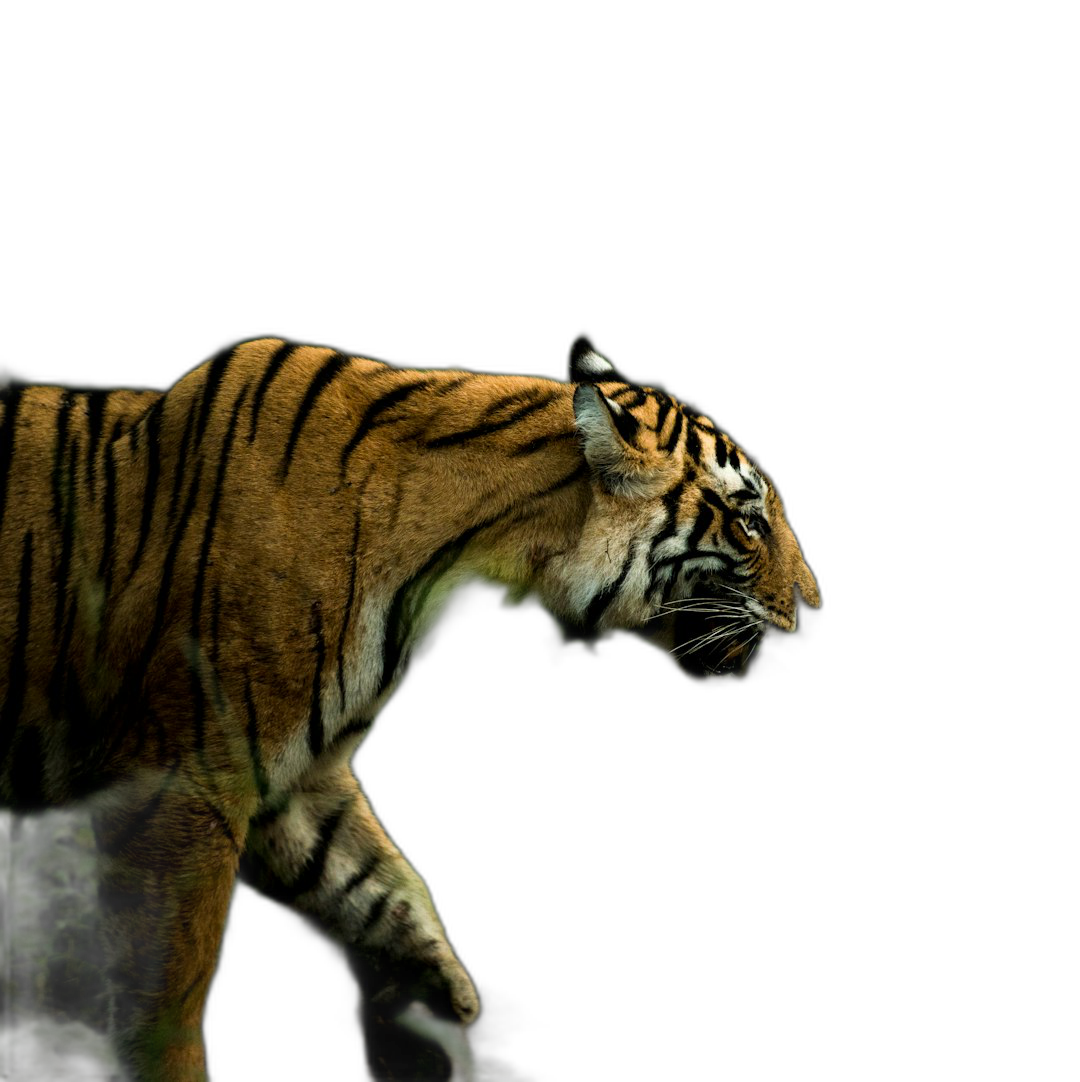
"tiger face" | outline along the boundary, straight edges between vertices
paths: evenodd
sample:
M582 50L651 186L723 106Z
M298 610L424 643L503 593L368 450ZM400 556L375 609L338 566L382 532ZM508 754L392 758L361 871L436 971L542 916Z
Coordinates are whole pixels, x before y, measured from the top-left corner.
M771 481L730 438L711 421L660 390L629 383L583 338L571 350L575 421L592 477L593 497L579 543L556 569L558 604L571 631L588 636L610 627L637 628L669 649L687 671L699 675L744 671L768 624L790 632L796 628L796 589L811 607L820 605L817 585L784 514L783 504Z

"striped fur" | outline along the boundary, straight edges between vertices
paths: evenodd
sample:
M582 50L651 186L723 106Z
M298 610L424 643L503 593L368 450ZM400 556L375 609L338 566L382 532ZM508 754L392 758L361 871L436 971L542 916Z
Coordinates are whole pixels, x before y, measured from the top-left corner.
M119 1050L133 1077L176 1080L206 1077L200 1021L235 875L310 915L344 943L363 989L369 1060L378 1078L449 1077L445 1054L393 1023L405 1004L418 998L448 1018L471 1022L480 1007L471 981L451 948L424 884L380 827L349 767L350 758L405 669L410 651L451 586L473 574L536 593L573 634L592 635L613 627L638 628L664 642L693 673L742 670L767 623L794 629L796 588L815 606L818 591L770 481L716 425L658 390L628 383L583 339L571 353L571 383L453 371L407 371L322 348L263 338L225 350L162 393L13 386L3 396L0 438L0 671L6 675L0 712L0 802L25 812L93 796L106 916L114 947L112 1020Z

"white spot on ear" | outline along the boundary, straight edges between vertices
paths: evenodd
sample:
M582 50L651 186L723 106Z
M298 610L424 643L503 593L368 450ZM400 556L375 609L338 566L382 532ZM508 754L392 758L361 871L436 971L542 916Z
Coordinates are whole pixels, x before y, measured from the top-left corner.
M583 374L594 377L615 371L614 366L605 358L594 351L590 351L576 359L576 369Z

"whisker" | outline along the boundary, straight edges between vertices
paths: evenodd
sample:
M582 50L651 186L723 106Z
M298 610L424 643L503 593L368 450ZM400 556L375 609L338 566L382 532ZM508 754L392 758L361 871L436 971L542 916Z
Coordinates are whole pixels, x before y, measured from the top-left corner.
M688 613L712 616L722 619L730 620L751 615L746 608L739 606L673 606L665 603L660 605L660 610L647 618L647 620L654 620L666 616Z
M762 619L754 619L733 628L725 626L718 629L713 629L679 646L671 651L677 656L698 651L715 642L719 642L753 628L764 623Z
M689 613L715 617L722 620L726 620L729 625L732 620L755 615L745 605L705 597L680 599L660 604L659 611L644 619L646 623L668 615Z
M721 609L746 611L746 606L729 600L706 597L692 597L676 599L664 603L666 607L674 609L686 608L696 605L704 606L710 609Z
M756 599L750 595L733 587L723 581L717 580L716 582L709 584L720 587L756 603Z
M670 599L666 604L673 606L681 606L691 604L732 605L737 603L729 599L705 595Z

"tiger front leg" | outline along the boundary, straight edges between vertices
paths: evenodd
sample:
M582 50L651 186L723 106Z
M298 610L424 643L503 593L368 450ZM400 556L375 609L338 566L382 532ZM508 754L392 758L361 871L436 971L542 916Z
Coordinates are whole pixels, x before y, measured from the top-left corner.
M110 961L108 975L110 1037L131 1082L204 1082L207 1076L202 1029L203 1008L217 959L236 874L240 848L251 804L242 799L226 799L185 778L181 769L146 772L97 797L92 818L99 852L99 898Z
M405 1011L412 1003L422 1003L439 1019L468 1024L479 1015L479 1002L473 983L450 945L424 882L384 832L347 764L313 773L287 798L253 817L240 875L264 893L307 914L344 945L363 992L361 1012L369 1067L379 1080L443 1080L452 1077L452 1059L437 1036L419 1034Z

